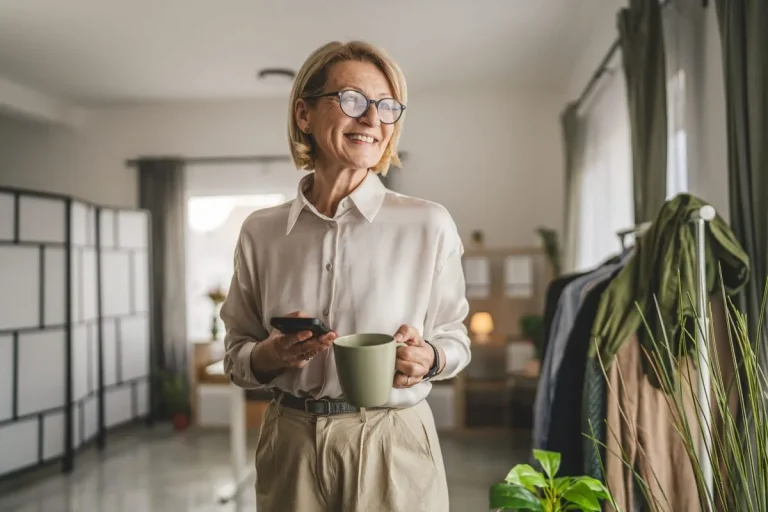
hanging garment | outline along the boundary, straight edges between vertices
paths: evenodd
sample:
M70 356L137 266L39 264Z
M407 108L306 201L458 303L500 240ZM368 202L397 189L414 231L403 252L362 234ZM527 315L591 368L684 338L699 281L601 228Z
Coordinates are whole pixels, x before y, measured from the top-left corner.
M558 476L577 476L583 474L584 458L582 443L584 439L581 418L581 403L590 337L590 332L601 296L610 282L610 277L591 287L580 308L576 320L568 338L563 357L564 362L559 370L554 387L546 449L562 454Z
M545 298L544 319L544 330L542 338L542 345L540 348L540 357L543 362L549 346L549 341L560 297L567 285L587 273L574 273L555 278L548 285Z
M637 512L648 509L644 494L636 482L634 473L627 464L640 474L648 487L646 491L655 505L651 510L668 510L692 512L702 511L696 477L685 443L675 425L681 426L676 406L670 402L673 398L653 385L643 368L644 355L637 336L633 335L620 348L613 365L607 371L606 394L606 426L605 482L622 512ZM712 359L719 361L723 381L728 382L735 376L722 300L714 297L711 301L714 340L710 342ZM685 414L697 447L701 436L694 399L699 378L695 363L689 356L682 361L682 370L675 370L685 377L683 383L692 382L693 386L686 384L681 386ZM738 409L738 391L734 388L729 397L729 407L734 415ZM713 420L715 439L722 434L722 417L715 412ZM715 470L716 479L726 474L724 465L719 475ZM717 447L720 442L716 441L712 445Z
M548 349L542 364L534 406L534 429L533 434L534 446L541 449L547 449L548 444L547 439L557 376L564 359L565 350L579 311L587 295L593 288L613 275L618 269L622 268L631 257L633 251L626 251L617 258L613 258L599 267L572 280L565 286L560 296L549 336ZM589 335L589 325L582 332L588 339ZM590 319L593 319L596 312L592 311Z
M696 298L696 249L693 225L690 221L694 212L707 204L690 194L680 194L664 204L650 227L637 242L637 254L617 276L603 295L593 329L594 346L590 348L590 356L594 357L598 349L605 364L609 364L624 342L633 334L637 334L642 345L651 350L654 341L666 335L673 341L672 350L677 353L679 317L693 317L695 313L689 297ZM737 293L746 283L749 273L749 260L730 228L719 215L706 225L706 280L708 292L713 292L719 265L722 269L723 286L729 294ZM637 308L645 313L645 320L649 323L650 336L641 326L644 322ZM670 378L674 372L666 366L663 370ZM652 380L658 387L657 378Z

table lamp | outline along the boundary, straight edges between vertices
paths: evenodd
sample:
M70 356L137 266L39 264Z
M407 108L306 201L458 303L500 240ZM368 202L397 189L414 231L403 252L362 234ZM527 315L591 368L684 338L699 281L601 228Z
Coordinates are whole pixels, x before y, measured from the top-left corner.
M493 331L494 327L493 320L489 312L478 312L473 315L470 322L470 329L475 336L474 337L477 342L488 342L490 339L490 335Z

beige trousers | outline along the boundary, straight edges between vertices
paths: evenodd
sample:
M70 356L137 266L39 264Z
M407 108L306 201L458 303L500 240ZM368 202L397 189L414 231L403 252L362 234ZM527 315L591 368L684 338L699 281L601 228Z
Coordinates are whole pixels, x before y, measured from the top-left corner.
M411 408L364 411L359 413L319 417L281 406L276 399L268 408L263 421L256 452L257 490L257 512L400 512L449 512L447 484L442 456L431 410L425 400Z

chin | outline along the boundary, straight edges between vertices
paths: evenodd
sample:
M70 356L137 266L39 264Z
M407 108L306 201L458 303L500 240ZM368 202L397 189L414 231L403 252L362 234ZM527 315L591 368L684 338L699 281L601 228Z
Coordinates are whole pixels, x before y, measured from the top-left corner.
M355 169L369 169L377 165L380 161L381 157L374 159L370 158L360 159L347 159L344 166Z

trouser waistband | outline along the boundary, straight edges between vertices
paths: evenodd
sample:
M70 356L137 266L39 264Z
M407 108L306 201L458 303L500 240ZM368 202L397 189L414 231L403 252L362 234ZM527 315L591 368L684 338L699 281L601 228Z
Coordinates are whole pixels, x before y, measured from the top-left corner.
M297 397L288 393L280 392L275 392L275 399L281 405L289 408L299 410L317 416L328 416L342 414L359 413L360 409L350 404L343 399L326 399L328 398L315 399L307 397ZM371 407L366 410L377 410L388 409L388 407Z

